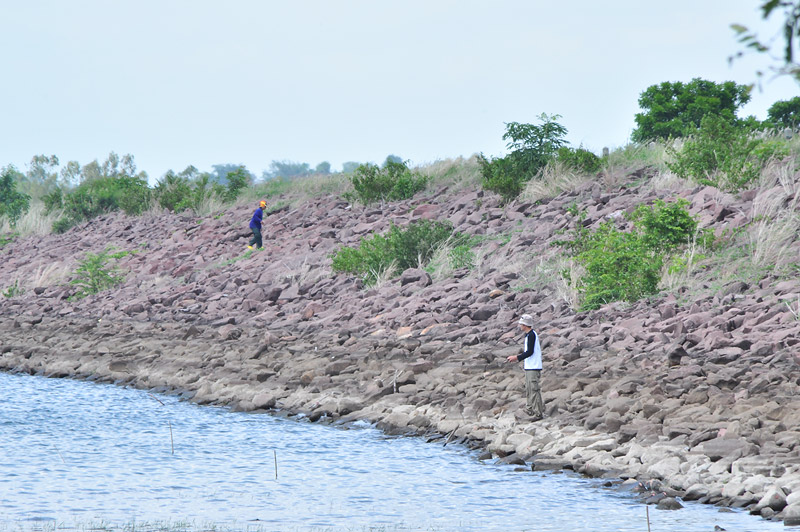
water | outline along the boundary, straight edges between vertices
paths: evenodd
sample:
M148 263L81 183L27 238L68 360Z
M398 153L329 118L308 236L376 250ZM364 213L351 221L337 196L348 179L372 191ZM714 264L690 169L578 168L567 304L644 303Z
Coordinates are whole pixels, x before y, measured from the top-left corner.
M647 530L645 507L624 491L603 488L599 481L566 474L515 471L512 467L479 462L474 453L453 445L428 444L416 438L391 438L367 426L351 430L279 418L264 414L232 413L223 408L203 407L138 390L89 383L0 373L0 530L241 530L346 531L375 530L638 532ZM779 531L784 526L742 513L722 513L715 507L691 504L681 511L649 511L652 532L712 531L716 524L730 531Z

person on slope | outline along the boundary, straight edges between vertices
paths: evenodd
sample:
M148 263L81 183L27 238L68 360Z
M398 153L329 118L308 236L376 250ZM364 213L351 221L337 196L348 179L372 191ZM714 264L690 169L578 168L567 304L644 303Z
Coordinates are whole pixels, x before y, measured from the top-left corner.
M523 368L525 372L527 402L526 413L533 417L533 421L541 420L544 416L544 409L541 393L540 378L542 367L542 357L539 337L533 329L533 317L527 313L520 317L518 324L520 329L525 333L524 340L524 348L521 354L508 356L506 361L511 362L523 361Z
M248 249L253 249L254 244L257 249L262 248L262 232L261 234L263 215L263 211L266 206L266 202L262 200L259 203L259 207L255 210L249 225L249 228L253 231L253 236L249 242Z

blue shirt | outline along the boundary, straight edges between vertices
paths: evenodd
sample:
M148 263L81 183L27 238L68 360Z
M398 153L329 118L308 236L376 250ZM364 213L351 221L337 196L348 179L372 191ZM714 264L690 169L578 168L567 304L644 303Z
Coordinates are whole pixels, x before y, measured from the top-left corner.
M262 226L263 215L263 211L261 207L260 207L255 210L252 218L249 225L250 229L256 229L256 228L260 230Z

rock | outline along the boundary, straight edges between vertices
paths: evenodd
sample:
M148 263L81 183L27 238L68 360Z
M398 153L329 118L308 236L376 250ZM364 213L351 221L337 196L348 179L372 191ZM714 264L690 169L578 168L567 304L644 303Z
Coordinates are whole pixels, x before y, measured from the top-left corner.
M776 512L780 512L787 505L786 494L780 487L774 487L769 489L756 505L755 509L760 512L763 508L768 507Z
M496 315L500 310L499 305L485 305L472 312L471 317L474 321L482 322L488 320Z
M682 509L683 505L676 499L672 497L665 497L658 501L656 508L660 510L675 510Z
M429 286L432 282L430 275L425 270L414 268L410 268L401 273L400 280L400 285L404 286L411 283L419 283L425 286Z
M750 454L756 448L751 444L747 443L744 439L727 439L718 437L704 442L700 445L702 452L708 456L711 461L714 462L723 458L734 459Z
M795 503L797 504L790 505L784 508L783 512L784 526L800 526L800 503Z

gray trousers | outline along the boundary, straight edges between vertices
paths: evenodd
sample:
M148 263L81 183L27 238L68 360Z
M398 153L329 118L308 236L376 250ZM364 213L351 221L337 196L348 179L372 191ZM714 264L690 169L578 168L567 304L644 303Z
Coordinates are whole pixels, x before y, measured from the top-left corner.
M541 370L525 370L526 382L527 408L528 413L534 416L542 416L544 412L543 402L541 394L540 378Z

